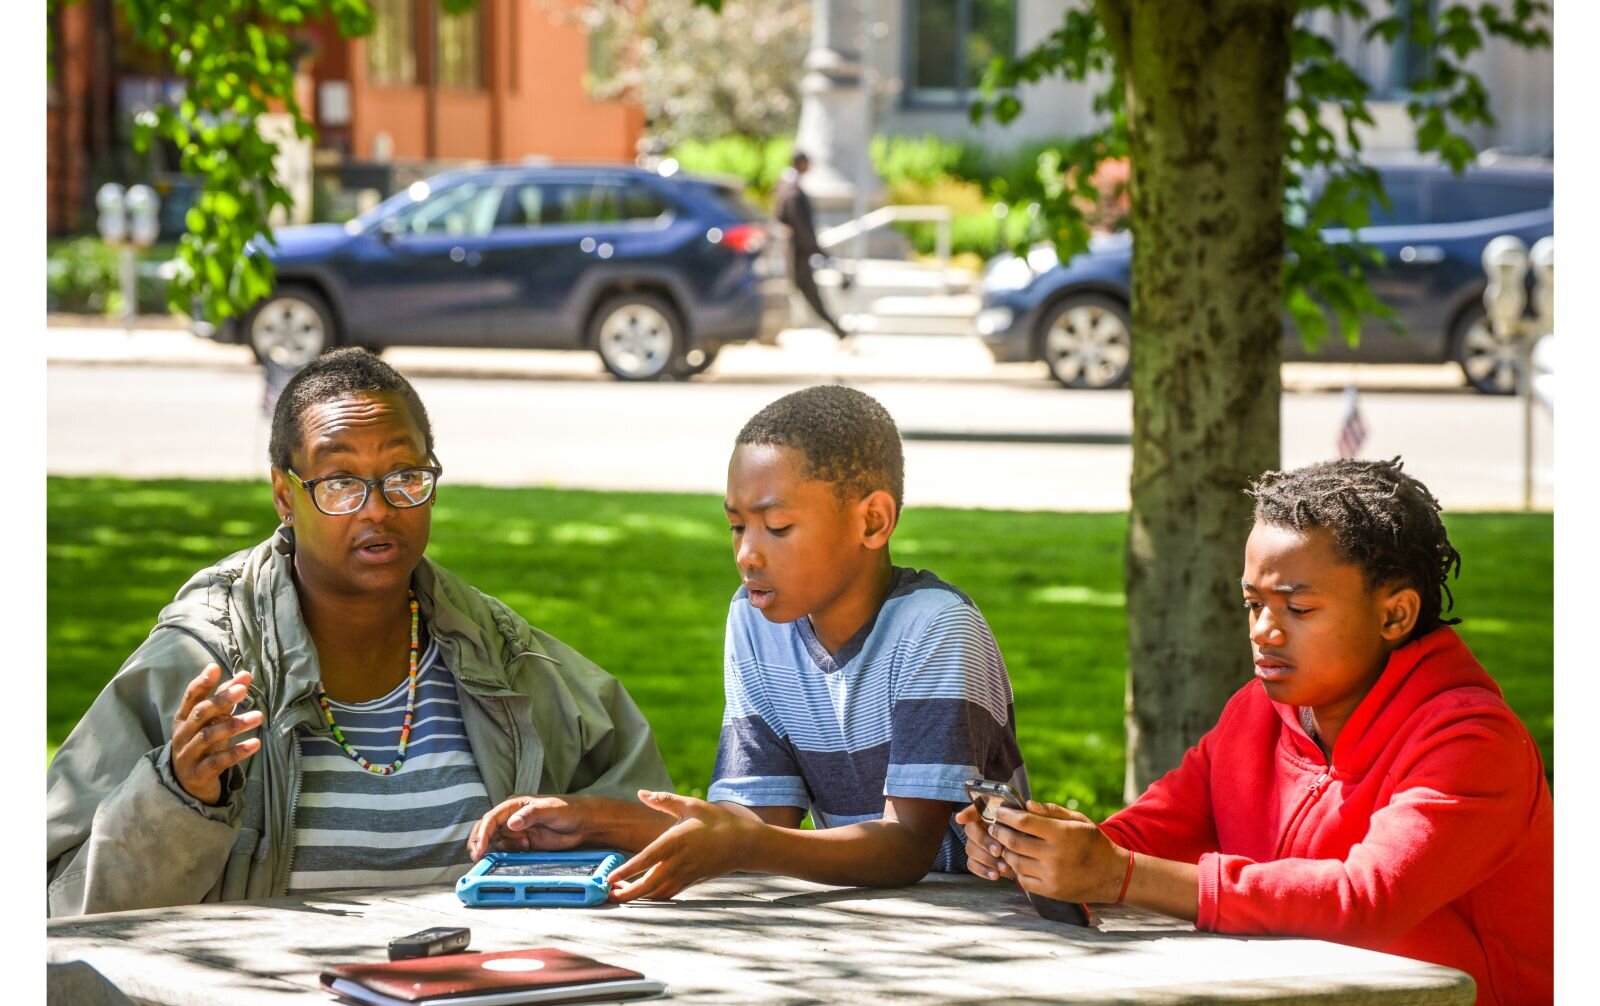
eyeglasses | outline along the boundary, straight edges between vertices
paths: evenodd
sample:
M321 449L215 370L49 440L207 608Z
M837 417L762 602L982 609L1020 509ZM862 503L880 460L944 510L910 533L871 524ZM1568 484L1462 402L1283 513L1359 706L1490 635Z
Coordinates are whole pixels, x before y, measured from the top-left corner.
M409 509L425 504L433 497L442 468L437 466L401 469L390 473L381 479L369 480L351 476L332 476L305 480L291 469L283 469L290 480L307 492L316 508L325 515L334 516L346 515L359 511L365 504L372 489L378 488L387 502L396 508Z

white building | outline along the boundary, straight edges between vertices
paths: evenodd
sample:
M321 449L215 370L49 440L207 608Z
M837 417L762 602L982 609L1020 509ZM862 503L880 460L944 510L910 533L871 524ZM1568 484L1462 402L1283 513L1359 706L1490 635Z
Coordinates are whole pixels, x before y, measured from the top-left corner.
M1095 126L1092 96L1104 86L1104 80L1078 84L1056 78L1021 88L1022 114L1006 127L989 120L973 127L967 115L976 82L990 54L1010 55L1030 50L1061 25L1066 10L1085 0L814 0L821 6L864 8L867 19L881 25L863 54L873 76L887 85L874 112L876 131L897 135L931 134L1009 149L1028 141L1075 136ZM1496 147L1519 153L1547 153L1553 150L1553 66L1551 50L1528 51L1492 38L1465 64L1485 83L1497 123L1493 128L1472 127L1467 133L1481 148ZM1403 38L1393 44L1363 39L1365 27L1315 11L1308 25L1333 40L1342 55L1373 87L1372 111L1379 127L1368 134L1367 147L1374 152L1414 149L1414 137L1406 109L1406 85L1429 56ZM1373 15L1426 2L1436 18L1441 0L1374 0ZM1494 0L1509 12L1512 0Z

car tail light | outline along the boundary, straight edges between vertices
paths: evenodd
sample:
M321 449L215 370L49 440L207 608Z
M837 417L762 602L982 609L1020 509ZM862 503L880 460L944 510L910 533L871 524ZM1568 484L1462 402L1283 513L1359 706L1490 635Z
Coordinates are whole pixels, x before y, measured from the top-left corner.
M765 229L758 225L750 224L741 224L728 229L723 236L723 243L735 251L741 253L758 254L766 245L769 239Z

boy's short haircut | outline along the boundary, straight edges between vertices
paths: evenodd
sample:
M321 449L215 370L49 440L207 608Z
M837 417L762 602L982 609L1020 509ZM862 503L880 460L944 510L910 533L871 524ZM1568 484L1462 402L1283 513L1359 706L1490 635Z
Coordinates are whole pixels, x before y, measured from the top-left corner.
M802 478L830 482L842 503L858 500L879 489L891 493L898 509L903 506L904 459L900 437L894 421L881 404L865 393L838 385L818 385L788 394L766 406L747 422L736 438L736 446L766 444L796 449L806 458Z
M1460 618L1443 619L1440 614L1454 607L1447 580L1452 573L1459 576L1461 556L1450 542L1440 515L1441 505L1421 482L1403 472L1399 456L1390 461L1335 460L1316 463L1289 472L1267 471L1245 491L1255 500L1254 519L1269 525L1303 531L1322 527L1331 531L1339 556L1362 567L1368 588L1401 582L1418 590L1421 601L1417 622L1408 640L1418 638L1440 625L1459 624Z

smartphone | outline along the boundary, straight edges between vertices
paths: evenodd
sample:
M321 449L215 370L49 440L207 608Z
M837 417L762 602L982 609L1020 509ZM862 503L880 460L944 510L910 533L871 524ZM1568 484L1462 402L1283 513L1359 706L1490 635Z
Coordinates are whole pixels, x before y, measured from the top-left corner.
M987 824L993 824L995 820L995 810L1001 806L1019 810L1025 810L1025 804L1013 787L1008 784L978 779L970 779L963 784L969 798L976 807L982 820Z
M390 961L452 954L462 952L470 943L470 929L458 927L435 927L392 940L387 946Z
M1004 807L1025 811L1026 805L1014 788L1006 783L971 778L964 783L964 789L978 811L981 819L989 825L995 824L995 810ZM1040 918L1081 926L1091 926L1092 917L1087 904L1055 900L1023 890L1024 894Z

